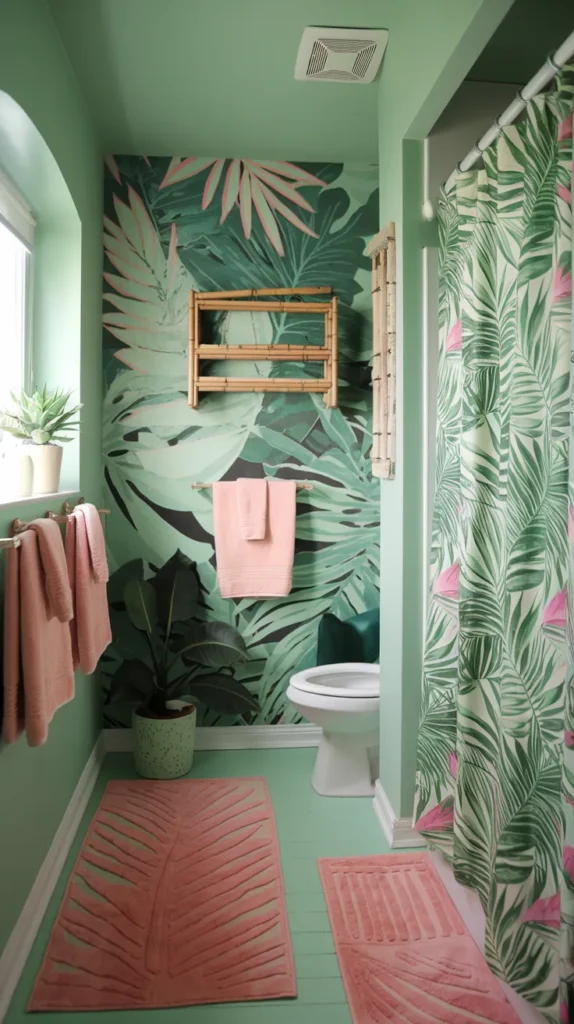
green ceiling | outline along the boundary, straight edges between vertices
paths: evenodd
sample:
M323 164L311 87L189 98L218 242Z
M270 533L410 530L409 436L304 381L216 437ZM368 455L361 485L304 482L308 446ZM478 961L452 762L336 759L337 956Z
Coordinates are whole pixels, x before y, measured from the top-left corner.
M298 82L294 80L295 59L302 31L308 25L391 27L386 13L395 9L399 0L47 0L89 105L96 117L106 151L163 155L195 152L208 155L247 155L255 157L331 160L377 161L377 86Z
M378 161L378 86L299 82L294 79L295 57L305 25L379 27L390 29L389 54L400 38L422 22L431 48L438 26L438 0L47 0L71 61L100 130L105 151L155 155L182 154L229 155L306 160ZM524 83L574 27L574 0L517 0L468 75L476 80ZM405 75L417 75L416 61L403 69ZM402 89L392 101L400 106ZM471 0L459 0L463 8Z

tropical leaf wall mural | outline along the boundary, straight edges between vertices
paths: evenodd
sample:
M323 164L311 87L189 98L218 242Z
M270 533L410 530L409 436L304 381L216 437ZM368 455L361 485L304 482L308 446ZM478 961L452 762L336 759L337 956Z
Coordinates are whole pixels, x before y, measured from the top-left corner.
M113 511L106 525L111 571L139 558L151 573L179 549L197 564L203 595L201 616L236 625L248 645L249 661L233 671L258 699L262 710L253 721L262 723L295 722L298 715L284 700L289 677L300 666L313 664L318 620L328 610L343 618L379 605L379 489L370 472L371 420L370 357L371 353L369 260L363 255L367 239L378 230L377 167L199 158L145 158L117 155L106 160L104 243L104 454L106 500ZM299 287L330 284L339 298L339 409L327 410L321 396L289 394L202 394L197 411L187 406L187 310L189 290ZM292 593L285 599L229 601L221 598L216 580L211 491L192 491L191 482L263 475L310 481L314 490L298 492L295 560ZM224 313L207 325L214 339L230 344L322 344L320 318L308 314ZM121 572L109 590L115 642L102 661L104 687L122 659L140 657L139 642L121 607ZM318 365L259 362L252 364L214 363L209 373L280 377L318 374ZM128 715L114 705L105 708L107 726L128 725ZM203 711L202 724L241 724L245 719L224 719Z

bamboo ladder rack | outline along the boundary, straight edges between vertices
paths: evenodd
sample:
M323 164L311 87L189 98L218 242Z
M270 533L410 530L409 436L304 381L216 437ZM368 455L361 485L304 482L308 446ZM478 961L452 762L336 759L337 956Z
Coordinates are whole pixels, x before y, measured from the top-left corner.
M396 251L395 224L391 222L374 237L367 248L367 255L372 259L373 345L372 382L373 386L373 443L371 453L372 475L384 479L394 479L396 463Z
M334 295L327 301L295 301L302 296L331 296L331 287L305 287L298 289L285 288L206 292L189 291L189 333L188 404L193 408L198 408L200 392L306 392L323 393L327 408L336 408L338 395L338 299ZM228 311L267 312L323 315L325 322L324 345L243 345L233 346L201 343L201 315L202 311ZM258 360L308 362L323 362L324 373L322 378L260 378L214 377L200 374L199 360Z

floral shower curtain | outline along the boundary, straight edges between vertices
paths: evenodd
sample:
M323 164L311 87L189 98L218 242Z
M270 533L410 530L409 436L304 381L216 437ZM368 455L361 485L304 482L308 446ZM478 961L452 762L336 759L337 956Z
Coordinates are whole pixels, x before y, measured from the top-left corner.
M440 212L440 344L438 397L437 473L415 815L419 831L451 861L456 879L478 891L486 916L486 956L493 971L539 1008L549 1022L567 1021L566 992L574 977L574 724L572 652L574 648L574 520L567 496L574 480L574 450L570 396L571 328L573 68L564 69L553 91L530 102L524 122L505 129L484 156L485 170L461 173L453 190L442 198Z

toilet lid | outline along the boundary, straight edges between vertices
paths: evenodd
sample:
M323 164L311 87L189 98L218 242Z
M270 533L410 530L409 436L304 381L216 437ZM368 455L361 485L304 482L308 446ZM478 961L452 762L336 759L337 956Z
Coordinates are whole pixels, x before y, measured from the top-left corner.
M355 698L362 697L369 698L378 697L380 692L380 666L363 663L345 663L329 665L308 669L294 675L291 679L291 685L304 692L342 697L347 696Z

